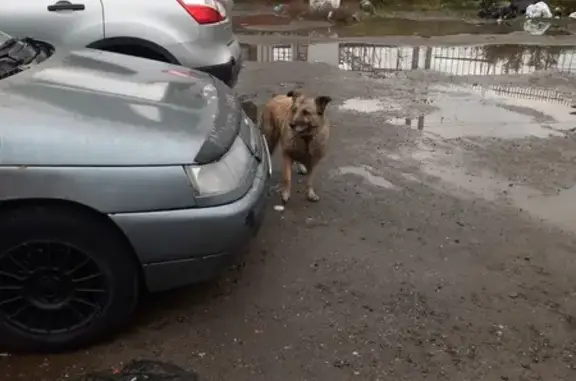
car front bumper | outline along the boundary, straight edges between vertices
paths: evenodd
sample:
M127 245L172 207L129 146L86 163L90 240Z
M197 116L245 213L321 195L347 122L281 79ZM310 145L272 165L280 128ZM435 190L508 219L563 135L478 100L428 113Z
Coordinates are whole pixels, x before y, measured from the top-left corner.
M252 187L242 198L232 203L214 207L140 213L127 213L110 215L127 236L143 266L143 274L148 290L152 292L165 290L208 280L216 276L225 268L234 263L258 231L262 221L268 196L268 182L270 175L270 163L267 149L265 155L259 166Z

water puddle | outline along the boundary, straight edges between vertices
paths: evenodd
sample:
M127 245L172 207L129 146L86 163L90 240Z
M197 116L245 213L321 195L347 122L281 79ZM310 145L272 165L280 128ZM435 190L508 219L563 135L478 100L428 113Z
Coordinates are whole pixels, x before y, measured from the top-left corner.
M392 183L381 176L374 175L375 169L369 166L364 165L362 166L348 166L342 167L338 169L337 174L341 176L344 175L354 175L360 177L365 181L372 185L382 188L389 189L396 189L397 187Z
M567 230L576 231L576 203L573 202L576 198L576 186L559 191L557 195L545 195L539 194L528 188L521 187L512 190L511 197L514 201L516 205L545 220L553 223Z
M283 17L272 13L263 13L261 14L255 14L239 16L233 18L233 24L237 27L262 26L287 25L290 24L293 20L287 17Z
M552 137L568 137L576 131L576 120L572 114L571 103L554 92L513 86L495 86L487 88L473 85L432 85L429 89L429 95L424 107L431 109L417 117L391 117L388 124L421 130L422 133L413 146L402 148L396 153L387 155L388 160L411 165L417 164L420 173L405 176L406 180L423 183L435 189L458 197L470 199L481 198L499 205L505 204L526 212L537 218L572 232L576 232L576 186L572 184L566 174L571 173L570 149L555 148L560 140L550 141L542 140ZM513 148L524 138L539 139L525 141L529 150L508 151L511 143ZM556 159L547 159L547 149L553 150ZM461 139L466 139L467 144L463 145ZM477 156L477 149L484 153ZM506 157L506 162L499 161Z
M562 20L546 21L537 21L518 19L501 23L477 21L434 19L417 20L408 18L390 17L377 17L369 18L358 23L351 21L350 15L343 11L341 15L334 17L332 21L327 20L324 16L315 15L298 19L294 17L277 15L272 13L267 13L239 16L234 18L234 25L236 33L245 34L258 34L290 32L299 35L307 35L311 33L330 35L336 34L336 37L386 36L415 36L426 37L471 34L508 34L521 31L534 35L569 35L573 34L570 22Z
M234 18L234 28L236 33L249 34L259 34L280 33L287 32L293 34L306 34L315 30L323 32L333 27L332 23L326 20L297 20L273 14L257 14L238 17Z
M528 213L537 218L570 232L576 232L576 204L574 200L576 196L576 186L569 187L553 192L544 192L527 185L517 184L486 169L469 171L463 163L461 153L457 150L450 155L446 154L422 142L416 150L403 152L399 155L390 155L390 160L417 160L420 164L420 169L425 176L424 179L414 175L405 176L407 180L415 182L422 182L431 187L464 199L480 198L500 204L506 204ZM431 181L431 177L441 181Z
M567 46L505 45L467 46L395 46L376 44L340 42L305 43L296 42L277 44L260 44L256 45L242 44L243 53L246 60L261 62L294 61L319 62L326 63L347 71L358 71L377 74L384 74L397 71L420 70L427 70L455 76L525 74L530 74L539 70L556 70L562 72L576 73L576 48Z
M518 139L527 137L546 138L553 136L563 136L567 132L576 130L576 120L571 113L571 101L559 98L552 90L548 93L542 91L532 92L530 88L508 87L495 86L487 88L471 85L431 85L426 99L410 108L410 112L414 113L421 109L422 115L393 117L386 120L388 124L418 129L428 136L434 138L438 137L443 139L472 138ZM345 101L338 107L342 111L350 111L362 113L387 113L398 114L402 108L384 100L354 98Z
M469 137L513 139L531 136L543 138L551 136L558 136L576 127L576 121L571 113L569 95L553 89L548 90L510 85L482 87L478 86L436 86L430 86L424 97L411 108L409 115L403 115L401 110L407 108L394 103L394 99L367 99L355 98L344 101L339 107L340 111L389 114L388 123L398 126L408 126L447 139ZM336 42L307 44L297 43L270 45L244 46L246 59L263 62L288 61L296 60L326 63L347 71L358 71L376 74L400 71L421 70L432 71L452 76L493 76L515 74L531 74L538 70L552 70L564 73L576 73L576 47L556 46L495 45L487 46L393 46Z
M401 110L401 107L393 104L388 101L373 99L353 98L344 101L339 107L340 110L347 111L354 111L362 113L375 113L377 112Z
M540 23L526 22L520 19L502 23L487 23L469 22L462 20L419 20L396 18L373 18L364 22L344 27L335 27L340 37L379 36L417 36L424 37L443 36L467 34L508 34L520 31L525 31L531 34L564 35L572 34L566 29L564 25L554 24L550 22Z
M576 130L576 121L570 113L572 104L566 99L559 99L555 92L534 91L530 88L494 86L490 88L460 85L435 85L430 87L430 95L425 102L427 106L433 107L434 111L413 118L409 117L391 118L389 122L395 125L404 125L417 128L430 136L437 136L444 139L469 138L519 139L527 137L546 138L553 136L564 136L565 132Z
M474 85L436 85L429 86L426 98L409 107L410 115L392 116L386 120L388 124L418 129L428 136L445 139L472 138L518 139L527 137L546 138L553 136L563 136L568 132L575 132L576 123L570 98L564 94L551 90L534 89L530 87L506 86L493 86L485 87ZM402 107L395 105L388 100L353 98L345 101L339 106L339 110L371 114L380 113L402 114ZM414 117L413 113L421 113Z

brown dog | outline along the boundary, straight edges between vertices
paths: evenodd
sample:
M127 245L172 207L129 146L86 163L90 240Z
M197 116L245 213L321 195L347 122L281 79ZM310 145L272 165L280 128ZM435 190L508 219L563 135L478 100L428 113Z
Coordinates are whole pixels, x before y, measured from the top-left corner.
M272 155L279 142L283 160L283 182L281 190L281 198L284 203L288 202L291 193L292 173L292 166L296 162L299 174L307 174L306 187L307 199L314 202L320 199L315 190L313 184L315 169L318 163L326 154L330 131L330 126L325 114L326 107L332 100L329 96L310 97L297 90L293 90L284 95L277 95L271 98L266 104L261 115L260 127L266 139Z

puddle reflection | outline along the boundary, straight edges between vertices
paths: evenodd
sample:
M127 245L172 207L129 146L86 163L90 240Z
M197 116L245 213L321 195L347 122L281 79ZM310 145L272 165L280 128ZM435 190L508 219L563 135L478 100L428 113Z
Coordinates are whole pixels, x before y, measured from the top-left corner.
M432 106L437 107L436 111L413 119L409 118L402 118L403 123L411 127L415 125L419 131L425 128L427 132L438 135L447 139L465 137L487 137L503 139L516 139L530 136L541 138L546 138L552 136L563 136L565 132L573 130L576 125L576 121L570 113L571 102L559 93L553 90L535 89L530 87L494 86L487 88L476 86L452 85L436 86L431 87L431 96L426 102Z
M474 75L530 74L538 70L557 70L563 72L576 72L576 48L563 46L505 45L471 46L391 46L374 44L333 42L321 43L302 43L297 42L288 44L254 45L242 44L244 57L249 61L267 62L284 61L296 61L321 62L336 66L343 70L379 73L386 72L412 70L429 70L457 76Z
M343 111L366 113L400 114L400 117L392 116L385 121L389 124L417 129L429 135L450 139L469 137L486 138L513 139L528 137L546 138L552 136L563 136L565 132L576 129L576 121L571 113L571 102L556 91L530 88L494 86L488 88L472 85L430 85L427 97L413 106L409 116L399 108L382 100L355 98L346 100L338 108ZM416 116L414 114L421 104L433 109Z
M273 35L305 35L318 34L323 35L336 34L336 37L393 36L415 36L426 37L470 34L503 35L522 31L534 35L572 35L572 28L568 20L524 20L520 18L513 20L508 20L502 23L438 19L419 20L397 17L372 17L357 23L351 22L351 14L345 12L330 23L325 16L315 15L311 17L291 17L265 13L235 17L234 22L235 33L244 34Z

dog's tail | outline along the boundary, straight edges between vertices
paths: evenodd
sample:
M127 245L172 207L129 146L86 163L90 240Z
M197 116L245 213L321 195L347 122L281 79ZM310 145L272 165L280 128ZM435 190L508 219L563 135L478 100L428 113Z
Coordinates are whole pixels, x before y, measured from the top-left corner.
M262 132L266 140L269 150L271 156L273 155L276 147L279 141L281 132L279 128L277 128L275 119L271 111L266 107L260 115L259 125Z

